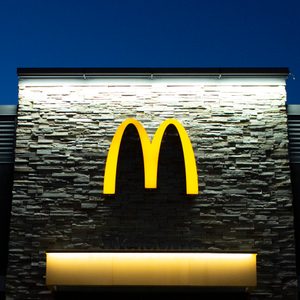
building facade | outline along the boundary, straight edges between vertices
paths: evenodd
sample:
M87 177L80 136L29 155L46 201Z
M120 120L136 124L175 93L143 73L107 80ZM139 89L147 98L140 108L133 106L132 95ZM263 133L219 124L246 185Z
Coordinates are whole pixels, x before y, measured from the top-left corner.
M19 69L19 100L17 120L14 181L10 233L9 258L6 287L8 299L54 299L53 285L47 284L46 253L107 253L248 253L256 254L256 284L246 291L251 299L295 299L297 294L293 212L288 147L285 80L288 73L287 69ZM114 195L104 195L103 187L106 159L115 133L122 122L128 118L138 120L152 139L157 129L166 119L175 119L183 125L191 142L197 166L199 195L186 195L187 172L183 154L184 143L180 137L178 128L172 125L167 127L162 138L160 149L156 189L144 189L145 155L137 127L130 124L124 129L117 162L116 189ZM208 292L225 287L215 283ZM54 288L61 288L58 281Z
M0 220L1 224L0 239L1 240L0 247L0 299L4 298L5 290L5 280L7 264L8 241L12 193L12 189L14 170L14 161L15 139L16 115L17 107L13 105L1 105L0 108L0 200Z

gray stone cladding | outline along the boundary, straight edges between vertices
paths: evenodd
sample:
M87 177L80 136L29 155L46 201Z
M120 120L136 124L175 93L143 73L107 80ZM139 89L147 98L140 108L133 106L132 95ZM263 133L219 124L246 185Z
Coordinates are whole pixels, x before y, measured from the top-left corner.
M292 200L288 154L287 122L285 102L286 94L284 81L249 83L247 79L218 84L214 82L156 81L110 81L74 79L25 79L19 82L19 99L15 165L7 282L7 299L53 299L52 293L45 285L45 252L51 250L77 251L115 249L139 251L158 250L166 251L183 250L210 252L257 252L257 288L250 292L250 299L296 299L296 278ZM129 128L126 132L120 153L116 195L108 197L102 194L103 179L106 156L113 136L119 124L128 117L139 119L151 137L161 122L168 118L176 118L182 123L187 131L193 146L197 162L200 194L194 197L187 197L184 192L181 146L175 131L167 130L161 153L158 189L150 191L143 188L143 169L140 146L135 131Z

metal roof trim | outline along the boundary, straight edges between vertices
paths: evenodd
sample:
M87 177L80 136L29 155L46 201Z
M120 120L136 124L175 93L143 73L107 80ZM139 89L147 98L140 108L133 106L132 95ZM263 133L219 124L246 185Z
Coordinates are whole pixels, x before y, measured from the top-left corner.
M22 77L31 76L80 76L84 75L95 76L148 76L152 74L158 76L217 76L265 76L289 76L289 69L285 67L275 67L271 68L259 67L243 68L227 67L225 68L18 68L17 71L18 76Z

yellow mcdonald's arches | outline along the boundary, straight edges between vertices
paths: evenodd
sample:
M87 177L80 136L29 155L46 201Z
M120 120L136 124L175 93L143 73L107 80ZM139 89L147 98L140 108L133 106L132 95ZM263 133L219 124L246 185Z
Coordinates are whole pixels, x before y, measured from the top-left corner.
M185 165L186 185L186 194L193 195L198 194L198 177L196 163L192 145L186 131L180 122L175 119L167 119L159 126L151 142L146 131L141 123L135 119L129 118L122 122L122 124L118 127L111 143L106 162L104 178L103 194L115 194L116 176L118 159L121 142L124 132L128 125L133 124L138 132L141 143L143 155L144 167L145 188L153 189L157 187L157 178L158 166L160 147L165 130L170 125L174 125L176 128L180 137L182 146Z

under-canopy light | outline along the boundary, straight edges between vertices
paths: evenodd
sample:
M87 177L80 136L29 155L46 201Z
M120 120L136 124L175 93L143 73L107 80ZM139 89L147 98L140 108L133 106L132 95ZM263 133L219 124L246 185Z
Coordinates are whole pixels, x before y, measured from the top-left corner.
M256 254L234 253L147 253L124 252L122 253L117 252L103 253L53 253L47 253L46 272L46 285L50 286L189 286L210 287L214 286L219 287L252 287L256 286Z

